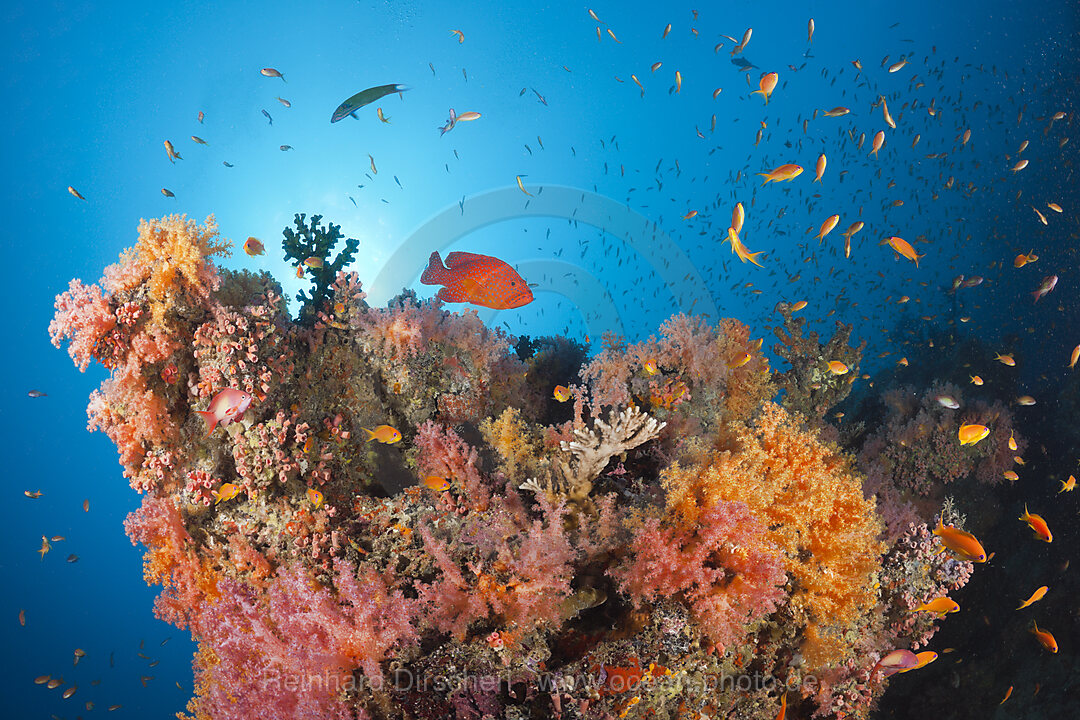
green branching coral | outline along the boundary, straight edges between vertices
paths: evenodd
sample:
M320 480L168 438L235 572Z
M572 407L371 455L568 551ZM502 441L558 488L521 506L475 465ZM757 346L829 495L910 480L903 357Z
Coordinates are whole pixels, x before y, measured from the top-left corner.
M305 214L296 214L294 218L296 233L290 228L285 228L283 245L286 260L298 268L303 267L304 271L314 284L308 292L301 290L296 297L302 304L298 318L299 324L310 325L315 321L316 313L331 296L330 287L338 272L354 260L359 244L358 239L350 238L345 239L345 247L331 263L330 254L341 237L340 226L329 222L327 228L320 227L321 215L313 215L309 224L305 224Z

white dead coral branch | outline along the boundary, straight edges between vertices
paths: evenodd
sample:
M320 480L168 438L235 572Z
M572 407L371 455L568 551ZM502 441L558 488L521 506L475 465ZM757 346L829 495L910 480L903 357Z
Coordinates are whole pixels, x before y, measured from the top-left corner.
M574 430L574 440L560 443L561 449L572 454L572 462L560 461L560 465L566 484L566 493L571 502L586 503L594 480L600 475L612 457L637 447L658 436L666 424L632 406L617 414L612 410L608 423L597 417L594 422L594 428L579 428Z

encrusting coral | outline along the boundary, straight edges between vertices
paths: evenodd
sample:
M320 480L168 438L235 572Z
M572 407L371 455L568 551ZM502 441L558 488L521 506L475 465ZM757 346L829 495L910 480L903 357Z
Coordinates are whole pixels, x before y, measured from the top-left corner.
M757 672L787 683L789 712L844 708L847 717L863 717L887 681L872 666L894 646L926 641L934 622L902 623L902 612L935 588L967 581L962 568L935 565L932 578L917 564L940 546L918 526L892 547L878 539L883 526L850 461L794 415L767 401L776 395L768 363L743 323L676 315L661 326L661 337L631 345L611 336L595 358L566 338L519 339L485 326L473 311L451 312L406 290L382 309L368 304L357 277L344 271L356 242L329 261L340 229L300 215L285 235L286 254L317 283L294 321L270 275L218 270L212 260L226 251L211 218L202 226L179 215L142 223L138 243L92 287L75 281L58 297L50 334L82 370L96 360L112 373L89 401L90 428L103 430L116 443L124 473L144 503L124 524L131 540L146 546L145 579L163 587L155 611L198 640L193 718L633 718L731 714L746 718L775 718L781 695L771 686L744 691L716 680ZM200 415L228 387L251 402L210 430ZM793 366L810 367L824 358L795 358L809 343L791 344ZM400 431L394 443L376 442L381 425ZM572 403L551 398L556 384L569 385ZM813 671L827 682L799 685ZM838 359L857 366L857 349ZM404 690L387 680L411 678Z

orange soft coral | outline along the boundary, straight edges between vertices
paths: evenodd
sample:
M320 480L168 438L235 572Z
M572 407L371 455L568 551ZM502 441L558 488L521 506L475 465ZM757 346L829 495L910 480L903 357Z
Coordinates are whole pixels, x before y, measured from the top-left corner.
M805 628L803 654L811 667L822 667L841 659L851 645L844 637L845 630L854 629L876 601L875 578L884 548L877 538L881 529L872 501L863 498L860 478L852 472L849 461L817 439L813 433L801 428L797 420L775 404L768 403L754 426L735 425L735 435L723 450L715 452L704 468L672 466L662 476L668 492L668 511L678 516L687 528L695 526L704 510L719 501L744 501L754 516L769 528L767 538L784 552L786 569L794 581L789 610Z
M130 291L145 282L154 324L163 325L165 313L184 295L193 303L206 299L219 284L216 268L207 260L216 255L228 256L231 245L229 241L219 239L216 223L212 215L201 226L184 215L171 215L164 218L140 221L138 244L122 253L119 265L106 269L104 281L110 292Z
M536 473L532 466L539 460L537 456L541 446L539 435L521 418L521 413L517 408L509 407L495 419L489 418L481 422L480 429L486 441L494 448L501 458L499 468L509 479L518 482L523 479L522 474L526 472Z

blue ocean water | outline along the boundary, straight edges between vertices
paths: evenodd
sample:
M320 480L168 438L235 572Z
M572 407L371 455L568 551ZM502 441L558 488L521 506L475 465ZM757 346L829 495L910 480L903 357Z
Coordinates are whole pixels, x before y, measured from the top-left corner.
M12 460L4 493L9 517L0 530L7 590L0 599L1 676L10 717L76 716L90 699L95 713L120 703L115 718L173 714L191 697L191 644L184 632L152 618L153 590L141 582L141 550L130 546L120 523L139 502L122 477L109 439L85 432L85 399L105 376L98 366L80 375L47 338L53 299L74 276L91 283L135 239L138 220L179 212L201 221L212 213L235 249L226 267L270 270L293 296L301 286L282 257L279 237L297 212L321 215L361 242L355 269L377 303L407 287L428 298L437 290L417 282L432 249L497 254L537 285L535 302L517 311L481 311L481 317L518 335L567 334L598 346L605 330L640 340L677 310L738 318L769 346L776 302L807 300L811 325L828 336L838 319L855 325L854 339L869 341L862 370L884 383L932 363L927 342L939 333L957 333L1025 359L1017 388L1035 395L1055 392L1077 333L1075 142L1059 145L1076 127L1079 8L1062 0L1043 3L734 2L701 6L610 2L591 5L600 23L579 3L249 3L11 2L2 7L4 213L13 223L2 242L9 274L2 291L9 314L2 421ZM723 240L736 201L747 208L743 242L764 254L761 269L738 261ZM410 87L331 125L333 108L360 89L389 83ZM758 175L787 162L805 168L793 182L762 186ZM878 243L888 236L904 236L924 255L917 266ZM80 688L69 701L31 681L49 672ZM1057 290L1036 307L1029 296L1050 273L1061 277ZM760 74L775 71L780 79L768 104L756 91ZM440 137L450 109L482 113ZM841 232L858 219L866 222L845 259ZM251 259L239 250L249 235L265 242L267 255ZM1032 270L1014 270L1012 258L1033 249L1041 258ZM960 274L986 278L980 286L947 292ZM65 536L44 559L36 555L41 536ZM817 227L835 213L840 224L819 244ZM888 128L877 99L884 95L898 128ZM821 184L811 182L821 153L829 159ZM887 141L875 158L867 153L879 129ZM170 140L184 159L170 163L163 141ZM1022 141L1030 166L1013 173ZM741 55L734 46L748 27L754 31ZM851 109L843 118L821 116L838 105ZM1064 631L1062 655L1074 653ZM893 369L903 355L912 370ZM285 80L259 73L277 68ZM87 655L73 667L75 647Z

